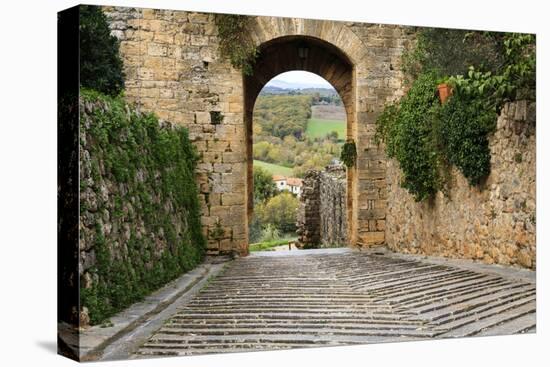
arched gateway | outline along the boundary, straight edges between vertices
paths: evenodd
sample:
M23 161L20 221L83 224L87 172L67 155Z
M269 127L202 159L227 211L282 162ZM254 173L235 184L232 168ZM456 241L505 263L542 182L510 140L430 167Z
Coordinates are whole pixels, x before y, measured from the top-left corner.
M321 76L331 83L340 95L346 110L346 114L348 138L356 140L355 129L355 101L354 66L350 58L335 46L319 38L293 35L280 37L264 42L259 47L259 56L254 66L252 75L244 77L244 98L245 112L244 121L247 131L247 159L248 220L250 220L253 207L253 176L252 153L253 138L252 133L254 103L261 90L267 82L277 75L287 71L296 70L305 70ZM347 171L348 178L347 199L348 218L354 218L357 198L356 181L356 171L353 167ZM352 239L352 243L356 243L354 221L350 220L348 228L348 238Z
M402 93L401 55L411 38L408 27L291 18L251 17L249 33L260 51L252 76L245 76L219 55L219 41L213 15L182 11L105 7L113 32L120 40L126 75L126 97L144 110L155 112L159 117L188 127L190 136L201 156L197 178L201 193L203 229L208 236L208 249L211 254L235 251L245 255L248 251L248 220L252 203L252 115L255 100L262 87L273 77L285 71L304 70L319 74L334 86L342 98L347 113L347 137L355 141L358 153L356 167L348 170L348 237L352 246L366 246L384 242L387 189L384 152L374 143L375 121L384 104Z

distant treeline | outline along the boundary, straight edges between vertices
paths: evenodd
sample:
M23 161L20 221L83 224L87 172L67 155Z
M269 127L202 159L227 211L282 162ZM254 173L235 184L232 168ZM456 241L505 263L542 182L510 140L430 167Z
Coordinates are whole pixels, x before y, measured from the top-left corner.
M257 99L254 110L254 125L261 128L262 133L283 139L290 134L296 138L301 138L306 129L308 119L311 118L311 113L312 95L278 95L276 96L261 96Z
M321 169L340 155L340 145L338 134L330 133L323 137L317 138L307 137L306 130L308 121L311 117L311 107L314 101L319 101L319 95L271 95L263 94L258 97L254 111L254 121L253 132L254 136L253 153L254 159L293 168L295 177L302 177L308 169Z

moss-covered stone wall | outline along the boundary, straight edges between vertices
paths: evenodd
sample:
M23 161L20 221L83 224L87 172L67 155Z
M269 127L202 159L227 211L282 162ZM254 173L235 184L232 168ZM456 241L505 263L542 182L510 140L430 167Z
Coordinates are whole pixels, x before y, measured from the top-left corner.
M205 240L201 229L198 190L194 177L198 157L188 137L187 129L159 121L152 113L140 114L120 98L110 98L91 91L82 91L80 99L80 214L79 267L81 298L81 323L99 324L116 312L124 308L198 264L205 253Z

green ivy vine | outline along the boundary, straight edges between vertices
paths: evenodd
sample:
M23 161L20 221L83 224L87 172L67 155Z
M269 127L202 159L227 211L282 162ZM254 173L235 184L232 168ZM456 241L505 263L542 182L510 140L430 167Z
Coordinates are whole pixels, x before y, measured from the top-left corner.
M349 168L354 166L356 161L357 155L357 151L355 142L351 139L348 139L343 145L341 149L341 156L340 158L343 163Z
M248 26L251 18L249 16L228 14L215 14L215 22L217 26L220 42L220 52L223 57L227 57L230 61L233 67L240 69L246 75L252 75L253 71L253 66L258 55L258 50L249 34Z
M81 104L85 106L96 106L92 109L81 108L80 131L84 139L80 140L81 149L88 151L91 165L89 176L80 180L81 192L92 190L98 200L93 211L81 207L81 214L91 218L95 222L92 247L97 261L88 271L93 280L91 287L81 286L81 304L88 308L92 325L102 323L112 315L144 297L151 292L199 264L205 254L206 242L201 229L199 197L194 175L198 155L189 139L187 130L183 128L161 127L157 118L152 114L141 114L131 111L121 97L110 97L91 90L81 90ZM119 242L124 226L129 229L129 239ZM101 200L103 187L111 187L108 198ZM111 236L104 235L104 222L111 225ZM167 248L159 249L157 240L161 236Z
M480 56L470 53L460 59L462 64L456 62L456 68L472 60L485 60L476 66L470 65L463 75L447 76L441 73L448 68L447 61L456 54L449 51L455 48L445 40L434 36L432 29L419 40L421 45L404 56L409 65L415 65L413 76L415 80L407 93L401 100L387 105L377 120L376 139L385 144L388 156L397 160L403 173L402 185L419 201L432 197L438 191L443 189L450 165L456 166L472 185L480 185L489 174L491 160L488 136L495 128L497 116L505 102L521 99L535 100L535 73L536 67L534 35L513 33L503 35L484 32L468 32L465 36L476 40L477 45L490 43L495 47ZM435 87L442 82L448 82L453 87L453 94L446 103L440 104ZM491 64L484 61L492 59L497 60L489 71L482 71L483 65ZM429 57L433 52L434 43L438 54L439 64ZM438 41L444 46L437 49Z
M434 112L439 107L439 100L436 93L437 77L433 72L420 75L414 82L408 93L398 102L387 106L377 120L377 126L376 139L385 143L388 157L394 158L398 161L403 174L402 186L412 193L418 202L432 196L439 190L441 183L439 172L440 162L440 155L438 151L437 137L432 129Z

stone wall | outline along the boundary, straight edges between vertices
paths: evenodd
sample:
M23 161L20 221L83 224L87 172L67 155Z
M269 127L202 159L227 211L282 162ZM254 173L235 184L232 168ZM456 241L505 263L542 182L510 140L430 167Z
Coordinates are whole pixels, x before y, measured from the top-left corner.
M395 160L388 161L387 181L389 190L386 229L386 242L391 249L401 252L474 259L491 264L516 265L532 269L536 268L535 234L536 212L535 155L536 151L535 104L522 101L505 105L498 120L495 133L490 136L491 172L482 188L470 187L465 178L456 169L452 171L449 197L439 193L432 203L417 203L399 184L401 173Z
M198 195L194 175L197 160L185 130L166 122L160 122L152 116L137 113L119 98L114 99L96 96L95 92L83 92L80 98L79 161L79 261L81 324L98 323L188 270L202 261L205 250L205 240L201 231Z
M303 248L310 248L344 246L348 246L348 232L346 200L347 196L347 187L346 170L342 165L328 166L324 171L309 170L306 174L303 181L303 189L297 216L297 232L299 236L298 241Z
M202 157L197 169L197 182L200 192L203 232L207 235L213 232L219 233L217 226L222 225L223 238L208 238L208 250L209 254L228 253L234 250L246 255L248 247L246 195L246 148L243 124L242 83L242 74L225 60L219 60L217 28L213 20L213 15L181 11L116 7L104 7L112 32L120 41L120 50L124 63L126 86L125 95L127 100L136 104L139 109L153 112L160 118L188 128L190 138Z
M329 166L319 174L319 195L320 241L323 246L347 246L348 242L347 233L348 229L347 224L346 192L347 184L345 166L339 165Z
M126 77L126 99L145 111L155 112L160 118L188 127L191 139L201 154L197 175L202 207L202 226L205 234L211 233L219 223L223 229L223 239L208 239L208 253L213 254L236 251L244 255L248 252L248 223L251 174L250 165L252 109L259 88L269 80L269 70L284 71L298 62L304 70L312 69L335 85L343 96L348 122L347 137L355 140L358 148L357 166L348 171L347 203L349 223L349 240L352 245L367 246L384 242L384 226L386 203L386 165L384 153L374 142L376 117L387 101L402 94L401 56L413 37L410 27L307 19L271 17L251 17L249 34L260 49L290 47L284 40L306 43L313 52L321 43L334 52L322 54L322 60L300 60L296 52L284 54L295 59L287 63L275 61L265 63L253 88L246 88L242 73L231 66L228 60L221 58L218 51L219 41L213 14L166 10L113 7L104 7L113 33L119 38ZM333 66L337 63L350 65L340 68Z
M320 242L320 216L319 212L320 204L320 190L319 185L320 181L319 177L321 172L313 170L308 170L305 175L302 182L302 192L300 198L300 202L297 213L297 227L298 241L301 247L306 248L312 248L317 247Z

